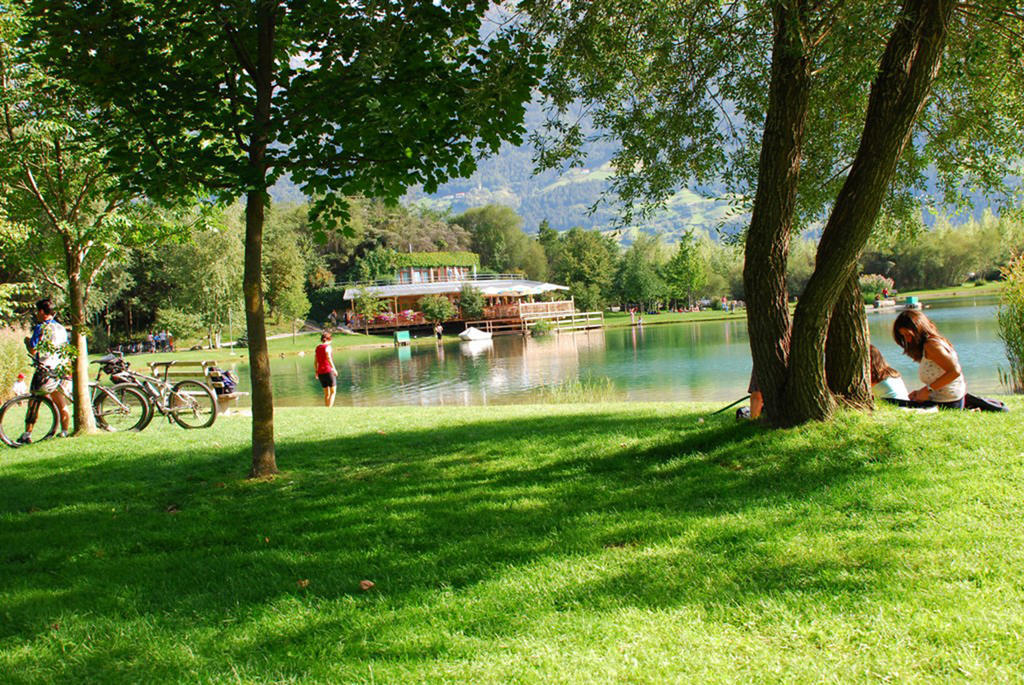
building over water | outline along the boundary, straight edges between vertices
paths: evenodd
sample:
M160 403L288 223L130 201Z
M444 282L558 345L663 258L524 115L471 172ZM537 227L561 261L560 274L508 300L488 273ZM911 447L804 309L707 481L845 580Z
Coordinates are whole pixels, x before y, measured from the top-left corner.
M420 312L419 303L423 297L433 295L445 296L455 305L456 315L445 324L462 324L496 332L524 332L538 320L550 320L555 328L577 328L592 327L604 323L600 313L576 313L573 298L567 297L568 286L531 280L517 274L478 274L479 257L470 252L440 252L435 253L399 253L399 263L393 278L371 283L355 284L344 291L343 298L350 313L346 318L353 329L378 332L430 325ZM482 318L471 319L463 314L459 301L461 291L468 284L484 296L485 306ZM373 295L384 302L387 310L371 317L361 317L354 307L355 300L364 294Z

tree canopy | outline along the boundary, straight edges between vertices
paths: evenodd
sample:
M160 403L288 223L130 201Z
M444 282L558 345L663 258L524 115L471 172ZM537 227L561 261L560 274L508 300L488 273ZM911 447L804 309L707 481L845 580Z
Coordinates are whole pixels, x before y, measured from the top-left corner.
M268 188L286 172L314 202L314 216L328 229L349 218L346 194L398 199L409 185L420 184L429 192L448 177L471 174L477 156L521 137L524 108L540 70L540 56L513 23L483 28L487 3L459 0L442 4L409 0L394 3L325 1L296 3L268 0L212 4L198 1L115 0L83 4L67 0L34 0L28 4L47 64L90 93L100 125L92 130L122 171L122 186L156 197L171 197L198 187L226 200L246 195L246 239L244 287L253 405L253 477L276 473L273 431L273 401L267 352L262 284L264 207Z

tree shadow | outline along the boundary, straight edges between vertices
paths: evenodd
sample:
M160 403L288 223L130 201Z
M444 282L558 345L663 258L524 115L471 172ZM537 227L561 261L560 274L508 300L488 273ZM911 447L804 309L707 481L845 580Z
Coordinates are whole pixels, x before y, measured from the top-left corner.
M698 424L692 414L671 418L608 412L469 421L444 426L340 435L313 440L284 434L278 443L293 472L272 482L255 484L237 481L245 456L237 447L184 447L172 454L71 463L55 474L50 463L21 464L0 475L0 488L6 493L0 535L1 642L45 642L54 617L66 612L117 623L118 617L145 618L173 632L198 625L217 635L283 603L342 602L354 612L387 603L379 617L352 620L307 617L258 640L236 639L230 649L209 642L204 648L244 661L253 653L276 654L281 667L290 645L309 649L327 632L352 639L334 639L335 658L435 659L448 649L441 641L387 639L399 632L431 630L431 622L446 621L464 634L509 635L530 624L531 614L575 608L710 606L751 603L779 593L795 593L812 603L869 592L888 563L887 549L785 553L811 523L791 513L797 503L817 499L826 508L838 488L899 470L885 459L904 447L897 432L866 434L825 427L809 429L811 438L725 419ZM582 580L532 584L516 594L494 590L512 573L531 581L545 569L588 557L611 558L610 571ZM90 659L50 666L63 678L105 679L116 676L123 642L111 637L94 644ZM181 677L173 664L151 663L133 675ZM362 578L377 583L370 593L359 589ZM461 601L457 608L444 599L454 593Z

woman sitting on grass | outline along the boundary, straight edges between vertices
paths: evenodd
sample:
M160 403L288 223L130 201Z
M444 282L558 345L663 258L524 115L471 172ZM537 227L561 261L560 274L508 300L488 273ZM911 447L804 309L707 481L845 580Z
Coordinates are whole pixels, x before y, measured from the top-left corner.
M966 392L966 385L956 353L951 343L940 334L934 324L922 313L916 310L905 310L897 317L893 327L894 340L908 356L919 363L919 378L925 386L908 394L912 402L931 404L941 407L963 409Z
M907 402L909 398L908 392L900 373L889 365L877 347L870 345L870 380L873 394L876 399L898 403Z

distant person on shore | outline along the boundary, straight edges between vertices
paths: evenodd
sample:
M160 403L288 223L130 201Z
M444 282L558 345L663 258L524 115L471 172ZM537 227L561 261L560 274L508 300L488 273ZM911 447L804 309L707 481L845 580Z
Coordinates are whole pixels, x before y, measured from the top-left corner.
M333 407L336 393L336 387L337 371L333 361L331 343L332 335L329 331L321 334L321 344L315 348L315 373L323 389L325 407Z
M893 338L906 354L919 364L919 377L924 386L909 393L909 399L916 403L925 403L947 408L964 408L967 387L957 355L951 343L941 335L933 323L919 310L904 310L897 318L893 326Z
M437 323L434 328L434 332L437 340L440 341L442 340L443 332L443 327L441 323Z
M14 396L23 395L29 392L24 373L19 373L12 387L12 392Z
M873 395L876 399L900 403L909 401L909 395L905 384L899 372L890 366L876 346L870 345L870 381Z

